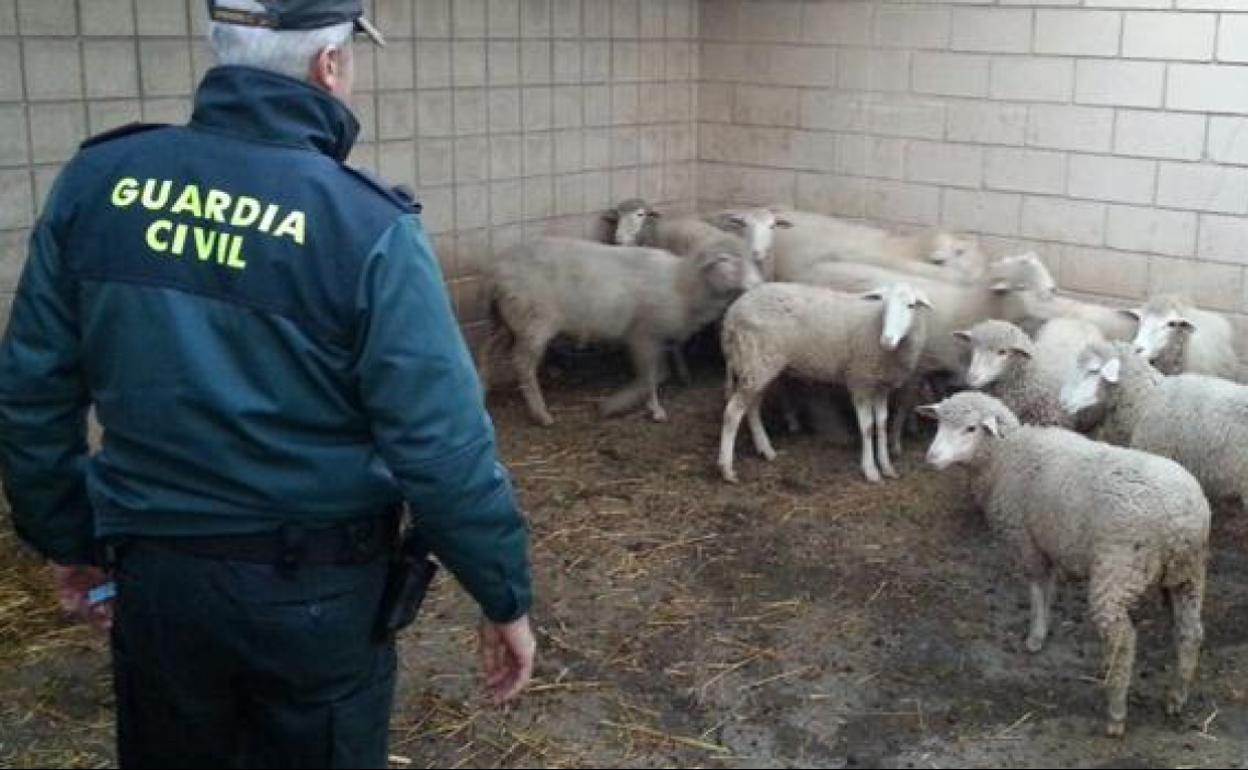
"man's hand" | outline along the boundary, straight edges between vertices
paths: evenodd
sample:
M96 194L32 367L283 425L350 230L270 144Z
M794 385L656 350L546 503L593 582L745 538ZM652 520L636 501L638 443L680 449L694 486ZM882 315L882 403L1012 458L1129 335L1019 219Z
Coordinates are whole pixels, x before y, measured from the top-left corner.
M108 581L109 577L105 572L96 567L88 565L64 565L52 564L53 579L58 600L63 610L100 631L107 632L112 626L112 601L105 601L93 606L88 603L88 593L94 588Z
M515 698L528 683L532 675L536 646L527 615L511 623L497 624L486 620L482 622L479 633L479 645L487 687L495 704L501 705Z

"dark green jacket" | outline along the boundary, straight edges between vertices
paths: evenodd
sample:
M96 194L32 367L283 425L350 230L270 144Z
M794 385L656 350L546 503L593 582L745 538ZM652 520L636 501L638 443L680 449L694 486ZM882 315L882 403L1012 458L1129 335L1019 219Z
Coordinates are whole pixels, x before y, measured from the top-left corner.
M333 97L296 80L249 68L221 67L210 71L198 90L193 118L187 127L134 127L90 140L61 173L32 236L30 251L0 354L0 465L18 533L46 556L64 564L85 562L95 537L125 534L168 535L240 534L271 530L290 520L314 525L381 513L406 498L428 543L494 620L509 620L527 611L530 599L525 527L506 470L497 462L494 432L435 258L412 203L343 164L359 129L349 110ZM83 419L93 403L105 432L102 451L88 457Z

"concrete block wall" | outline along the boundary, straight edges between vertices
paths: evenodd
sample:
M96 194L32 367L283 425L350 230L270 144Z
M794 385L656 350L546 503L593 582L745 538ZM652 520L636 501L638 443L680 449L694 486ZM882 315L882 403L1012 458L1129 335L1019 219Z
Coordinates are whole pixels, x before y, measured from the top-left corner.
M373 0L367 4L390 44L381 51L357 44L358 87L353 106L364 128L352 161L417 190L466 333L475 342L486 314L479 267L499 248L538 232L589 234L601 211L615 199L641 195L679 211L694 206L696 173L697 0ZM213 62L205 41L204 0L0 0L0 317L4 319L25 258L27 236L55 175L87 135L135 120L180 123L188 118L194 85Z
M702 0L698 195L702 205L777 201L906 228L939 225L980 232L995 251L1036 248L1067 289L1129 302L1159 290L1188 291L1206 306L1241 315L1248 308L1248 38L1248 0L977 0L906 2L887 0Z

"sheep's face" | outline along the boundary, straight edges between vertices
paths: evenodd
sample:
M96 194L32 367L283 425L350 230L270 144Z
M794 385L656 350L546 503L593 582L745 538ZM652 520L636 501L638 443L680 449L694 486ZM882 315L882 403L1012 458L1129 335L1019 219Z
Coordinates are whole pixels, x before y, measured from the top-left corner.
M1070 416L1077 416L1091 409L1103 406L1108 399L1111 388L1116 387L1120 379L1122 360L1116 356L1103 356L1086 349L1080 356L1062 388L1060 398L1062 407Z
M620 210L615 212L614 241L617 245L628 246L633 246L637 245L648 218L656 214L645 208L635 208L628 210Z
M748 255L741 253L739 244L734 248L729 244L717 244L710 247L699 256L699 264L703 279L717 296L726 296L739 294L761 285L765 279L758 266Z
M931 252L926 256L929 262L939 265L946 266L960 274L973 279L980 277L983 273L986 260L975 238L942 231L934 235Z
M1194 324L1174 309L1163 312L1132 311L1138 321L1137 333L1133 342L1134 351L1151 362L1155 362L1165 351L1182 345L1196 329Z
M715 216L710 223L723 230L736 234L745 242L758 269L765 275L770 274L770 261L774 238L774 231L778 228L790 228L792 224L765 207L740 211L728 211Z
M987 403L981 403L962 397L973 396L988 398L980 394L963 393L954 396L938 404L918 407L917 414L938 421L938 430L926 457L928 463L940 471L953 465L972 463L986 442L1001 438L1008 425L1000 411Z
M968 344L972 353L966 376L966 384L973 388L984 388L999 380L1009 371L1010 367L1033 356L1031 344L1022 331L1011 324L1000 321L985 321L968 331L958 331L953 333L956 338Z
M931 303L923 293L904 283L888 285L880 289L864 293L862 298L872 301L882 301L884 305L880 345L886 350L892 351L897 349L914 328L916 315L924 309L931 309Z
M1011 292L1034 291L1042 293L1050 293L1055 289L1055 284L1047 268L1035 252L1028 252L1023 254L1004 257L995 263L989 271L989 286L998 293Z

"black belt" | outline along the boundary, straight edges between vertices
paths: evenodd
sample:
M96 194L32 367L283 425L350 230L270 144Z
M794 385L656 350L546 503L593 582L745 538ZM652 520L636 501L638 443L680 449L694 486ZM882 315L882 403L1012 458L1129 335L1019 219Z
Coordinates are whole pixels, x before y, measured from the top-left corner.
M300 566L353 565L365 564L394 552L398 538L399 520L398 515L387 515L341 523L313 529L297 524L287 524L272 532L240 535L169 537L142 537L138 540L197 557L249 563L271 564L292 571Z

